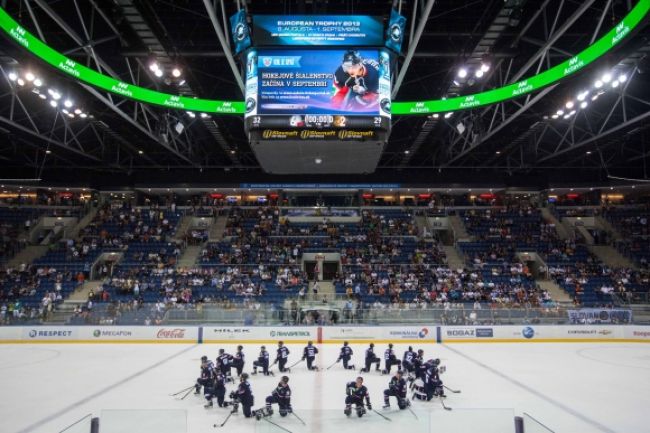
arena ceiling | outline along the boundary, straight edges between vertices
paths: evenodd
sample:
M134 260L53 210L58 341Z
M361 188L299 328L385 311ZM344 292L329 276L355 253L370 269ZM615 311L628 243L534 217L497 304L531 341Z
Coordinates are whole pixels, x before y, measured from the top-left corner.
M610 176L647 179L650 154L650 45L647 23L616 50L571 78L524 98L440 117L394 117L391 135L376 172L365 176L319 176L318 181L342 181L427 183L500 181L509 184L548 184L552 182L605 180ZM247 142L241 116L190 117L187 113L138 103L74 81L36 59L5 37L0 46L0 162L4 178L39 178L45 181L104 184L244 182L257 181L307 181L311 176L273 176L263 173ZM401 2L389 0L249 0L241 5L251 14L363 14L387 16L395 5L413 24L404 53L414 50L407 67L403 55L398 64L406 70L395 100L425 100L474 93L517 81L568 59L614 26L637 2L622 0L405 0ZM6 0L1 3L11 16L49 45L78 62L124 81L170 93L192 95L213 99L238 100L244 99L207 11L211 7L219 20L234 13L238 6L235 0L204 2L196 0L58 0ZM88 117L69 119L29 89L10 80L10 74L31 72L72 100ZM589 89L588 106L568 118L552 116L570 100ZM593 83L610 70L615 79L623 73L627 79L614 89L606 82L597 100ZM166 70L163 77L156 77L148 64L154 56ZM483 61L491 66L480 80L471 74ZM461 67L469 68L469 78L460 81L456 74ZM172 77L170 71L177 65L182 77Z

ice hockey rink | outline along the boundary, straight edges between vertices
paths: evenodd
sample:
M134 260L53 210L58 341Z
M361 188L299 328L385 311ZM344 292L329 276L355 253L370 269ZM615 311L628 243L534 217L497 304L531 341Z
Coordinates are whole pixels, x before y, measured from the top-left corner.
M366 345L352 344L357 371L344 371L340 363L328 370L309 372L302 361L289 373L294 412L306 422L303 426L296 417L281 418L276 414L269 419L283 428L245 417L240 413L232 416L223 429L213 427L226 419L229 408L204 409L202 396L189 395L183 401L169 395L193 384L199 370L200 356L206 355L213 359L221 346L233 354L237 345L119 344L10 344L0 346L0 380L3 396L0 405L0 432L58 432L88 414L100 417L100 433L131 432L181 433L186 432L319 432L402 431L417 432L514 432L514 415L528 414L555 432L613 432L640 433L649 431L646 411L650 404L650 345L635 343L499 343L479 344L424 344L413 347L425 349L425 359L439 357L448 370L441 376L446 385L462 393L448 393L444 403L453 409L445 412L437 399L427 402L413 401L414 414L397 409L394 399L390 410L382 410L383 394L390 377L373 372L364 375L374 409L392 419L388 422L372 411L360 419L354 415L348 419L343 413L346 383L357 376ZM255 408L261 407L279 379L276 366L276 377L252 376L251 382L255 398ZM318 365L325 368L337 359L339 345L319 345ZM245 371L249 372L259 350L259 344L246 344L244 351L247 357ZM304 345L290 344L289 365L300 359ZM526 432L549 432L526 417ZM400 356L408 345L396 344L396 351ZM383 353L385 344L377 344L378 353ZM229 383L226 395L235 386ZM274 348L267 344L273 358Z

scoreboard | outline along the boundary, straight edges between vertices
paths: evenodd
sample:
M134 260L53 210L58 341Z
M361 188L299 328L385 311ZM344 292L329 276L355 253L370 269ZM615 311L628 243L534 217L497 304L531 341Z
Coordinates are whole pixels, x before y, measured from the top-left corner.
M296 50L259 49L249 51L247 56L245 125L248 131L274 129L316 129L386 131L390 130L390 58L387 51L378 49ZM306 138L312 135L302 134Z
M391 128L391 67L394 57L389 49L384 46L386 42L383 22L380 17L350 16L253 16L253 45L242 57L242 63L245 68L245 128L254 151L264 169L277 173L306 172L314 173L369 172L374 171ZM278 168L278 160L289 159L295 161L291 154L301 155L300 165L290 168L286 166Z

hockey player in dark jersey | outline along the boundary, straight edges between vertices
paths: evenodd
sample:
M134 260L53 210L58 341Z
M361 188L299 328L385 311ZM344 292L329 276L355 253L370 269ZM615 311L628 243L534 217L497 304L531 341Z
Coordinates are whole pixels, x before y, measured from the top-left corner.
M403 377L403 373L402 370L398 370L389 383L389 388L384 391L384 408L389 408L390 404L389 397L393 396L397 398L398 403L398 407L402 410L406 409L410 403L406 397L407 393L407 385L406 381Z
M231 397L235 403L234 405L233 412L237 412L237 403L240 403L245 417L250 418L252 415L251 408L254 404L254 397L252 393L252 389L248 381L248 373L243 373L240 377L240 383L238 386L237 390L231 393Z
M341 66L335 71L333 84L336 89L335 93L332 97L332 105L336 108L353 111L368 111L369 108L378 105L379 81L379 63L375 60L362 58L358 51L354 50L348 50L344 54Z
M441 368L439 370L440 359L426 361L427 362L423 365L426 366L422 377L414 383L415 398L423 400L430 401L434 396L445 397L443 383L440 379Z
M375 355L374 350L374 343L370 343L369 347L365 353L365 368L362 369L362 372L369 372L371 364L375 363L376 369L375 367L376 372L380 370L380 359Z
M393 349L393 345L394 344L390 343L384 353L385 369L381 372L384 374L390 374L391 369L394 364L399 368L401 367L401 362L396 356Z
M221 372L225 376L231 380L231 367L233 356L227 353L226 353L224 349L219 349L219 354L217 358L217 366Z
M353 353L353 351L349 346L348 342L346 340L341 348L339 356L336 362L343 361L343 365L345 369L354 369L356 365L352 364L348 365L349 362Z
M415 373L415 377L417 378L421 378L422 380L426 368L424 365L425 361L424 360L424 353L422 349L419 349L416 357L414 361Z
M315 358L315 356L318 352L318 348L314 347L312 341L309 341L306 347L304 348L302 360L306 360L307 364L308 370L318 370L317 366L313 365Z
M201 390L201 387L207 387L213 375L214 368L214 364L209 360L207 356L201 356L201 369L200 376L197 380L195 386L195 394L200 394Z
M213 370L211 379L208 385L205 386L205 390L204 394L206 399L209 402L203 407L208 408L213 407L213 398L216 397L218 406L220 407L224 407L224 401L226 389L225 387L226 381L226 377L219 371Z
M266 349L265 346L261 346L260 352L257 360L253 362L253 370L252 374L255 375L257 374L257 367L262 368L262 371L265 376L269 376L269 353Z
M289 351L287 347L283 343L282 341L279 341L278 344L277 354L273 364L278 363L280 372L290 372L289 368L284 368L288 360Z
M271 395L266 398L266 405L264 409L255 411L255 415L258 420L266 416L271 416L273 413L272 404L278 404L279 408L279 413L283 418L292 412L291 401L291 390L288 384L289 380L289 376L283 376L275 389L273 390Z
M356 381L347 383L346 388L346 397L345 402L346 406L344 412L346 416L350 416L352 411L352 404L355 404L358 417L362 417L366 412L364 405L364 398L365 400L367 409L372 411L368 390L363 384L363 377L357 377Z
M404 352L402 363L402 367L409 375L415 372L415 360L417 356L416 351L415 353L410 345L407 351Z
M237 348L237 351L233 357L232 364L232 368L235 368L237 371L237 375L239 378L243 372L244 365L245 361L245 356L243 352L243 346L239 345Z

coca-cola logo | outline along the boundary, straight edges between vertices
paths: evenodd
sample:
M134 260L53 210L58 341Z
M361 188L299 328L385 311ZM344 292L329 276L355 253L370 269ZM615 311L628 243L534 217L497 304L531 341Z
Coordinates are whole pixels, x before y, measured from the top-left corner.
M185 328L176 328L172 329L162 328L157 332L157 338L162 339L180 339L184 338L185 334Z

